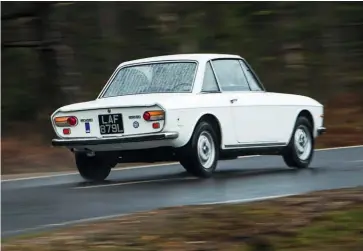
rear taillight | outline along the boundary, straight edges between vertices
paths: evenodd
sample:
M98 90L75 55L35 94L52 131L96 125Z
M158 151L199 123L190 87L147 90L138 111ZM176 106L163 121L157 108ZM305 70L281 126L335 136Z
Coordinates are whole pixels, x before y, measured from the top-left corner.
M77 118L73 116L72 117L68 117L67 121L70 126L74 126L77 125Z
M160 110L155 110L157 111L146 111L143 115L144 120L147 121L154 121L163 120L165 119L165 115L164 111Z
M64 128L63 130L63 134L66 135L72 134L71 133L71 129L69 128Z
M144 120L149 121L151 117L151 116L149 112L145 112L143 115Z
M54 122L56 126L60 127L64 127L75 126L78 124L78 120L77 117L73 116L61 116L63 117L58 117L54 118Z

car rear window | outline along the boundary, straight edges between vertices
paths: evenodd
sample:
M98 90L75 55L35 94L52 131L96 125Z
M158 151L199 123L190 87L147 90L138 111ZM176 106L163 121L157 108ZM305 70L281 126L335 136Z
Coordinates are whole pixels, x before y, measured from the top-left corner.
M192 89L197 67L197 63L193 62L164 62L162 63L153 63L129 66L119 69L104 93L102 97L108 97L139 94L158 93L187 93L192 91Z

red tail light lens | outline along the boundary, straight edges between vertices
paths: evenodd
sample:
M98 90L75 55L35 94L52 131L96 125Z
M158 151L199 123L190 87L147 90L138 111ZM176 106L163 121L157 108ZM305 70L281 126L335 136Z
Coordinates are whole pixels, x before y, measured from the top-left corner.
M143 115L144 120L149 121L151 117L151 114L149 112L145 112Z
M75 126L77 123L77 118L73 116L69 117L68 117L67 121L70 126Z
M69 128L64 128L63 130L63 134L68 135L71 133L71 129Z

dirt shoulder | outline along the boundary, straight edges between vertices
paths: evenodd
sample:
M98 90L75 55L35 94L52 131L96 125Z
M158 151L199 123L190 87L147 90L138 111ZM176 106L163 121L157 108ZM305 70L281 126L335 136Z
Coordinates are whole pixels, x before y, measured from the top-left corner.
M338 251L345 250L354 251L363 250L363 187L356 188L316 192L303 195L245 204L190 206L171 208L136 214L125 217L75 226L38 235L20 237L3 241L2 249L7 251L24 250L50 251L73 250L170 250L187 250L260 251L275 250L298 251L310 250L329 251Z

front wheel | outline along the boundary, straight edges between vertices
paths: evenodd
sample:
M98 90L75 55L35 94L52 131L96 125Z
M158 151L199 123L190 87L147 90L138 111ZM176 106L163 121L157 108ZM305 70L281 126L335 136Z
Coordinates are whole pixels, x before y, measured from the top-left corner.
M113 166L102 158L102 157L95 155L97 156L88 156L85 154L81 153L77 153L75 156L77 168L81 176L85 179L91 181L101 181L105 180L108 176Z
M287 166L297 168L304 168L308 167L312 160L314 151L314 139L312 131L312 126L309 120L305 117L298 117L292 136L289 143L286 147L284 152L283 152L282 156Z
M182 166L186 169L186 171L195 176L205 178L211 177L216 168L219 157L219 141L214 129L212 125L205 121L201 121L196 127L193 134L191 139L187 145L183 147L181 151L180 158L180 162Z

